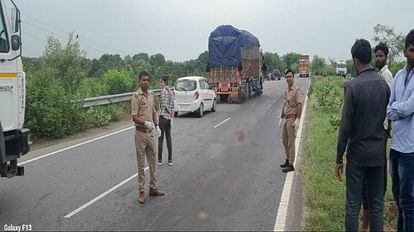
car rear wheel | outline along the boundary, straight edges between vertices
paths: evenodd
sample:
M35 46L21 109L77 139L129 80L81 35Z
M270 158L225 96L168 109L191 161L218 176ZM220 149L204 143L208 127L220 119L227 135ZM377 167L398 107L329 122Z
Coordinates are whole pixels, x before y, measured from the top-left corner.
M204 107L202 102L200 105L200 107L198 113L198 115L200 118L203 117L204 111Z
M211 111L214 112L216 111L216 107L217 103L216 104L216 99L213 100L213 105Z

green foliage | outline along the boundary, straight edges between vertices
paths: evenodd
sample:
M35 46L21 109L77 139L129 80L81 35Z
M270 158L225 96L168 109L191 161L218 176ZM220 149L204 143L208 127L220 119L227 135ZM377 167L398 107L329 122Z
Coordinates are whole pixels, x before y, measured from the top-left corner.
M396 73L401 69L404 68L405 64L405 62L393 62L389 67L390 70L394 77L395 77Z
M104 126L109 124L110 120L111 120L111 116L107 109L104 108L106 107L100 106L96 107L92 107L88 108L85 114L85 124L87 128L98 127Z
M150 64L156 66L161 66L165 64L165 59L163 55L161 54L157 54L150 56L149 61Z
M314 55L311 64L311 69L313 73L321 73L326 65L326 63L325 59L316 55Z
M322 72L325 74L323 75L334 76L336 75L336 70L334 65L327 65L322 68Z
M339 77L329 77L325 78L318 79L314 78L313 80L318 80L312 83L312 94L315 95L317 102L316 106L322 111L328 114L328 120L331 125L335 131L339 127L340 123L340 113L342 108L343 102L343 79Z
M264 61L266 64L268 69L266 70L269 72L274 70L278 70L282 72L286 69L286 65L282 59L281 59L277 53L274 53L266 52L262 55L264 56Z
M129 102L127 103L112 104L107 107L111 120L112 121L118 121L124 119L127 115L129 116L129 111L127 105L129 105ZM126 113L127 111L128 113Z
M197 60L202 64L205 66L206 65L207 65L209 53L208 51L204 51L204 52L200 54Z
M89 63L85 57L85 53L80 50L80 44L74 41L73 37L73 33L71 33L67 42L66 46L62 46L60 42L56 39L52 37L49 37L48 44L46 48L44 59L45 64L47 64L47 67L55 70L53 78L59 80L67 92L75 93L79 87L81 81L86 75L85 71L88 67Z
M137 54L132 57L133 61L144 60L142 61L148 62L149 60L149 55L146 53L141 53Z
M53 78L56 72L56 71L50 68L41 71L27 79L27 90L28 94L26 100L26 124L36 136L58 138L78 130L81 128L82 120L81 115L78 113L81 106L72 102L77 100L76 95L71 94L65 89L61 83L61 81Z
M303 175L304 177L304 203L306 206L306 211L304 227L305 231L344 231L345 185L343 182L337 182L334 175L336 145L337 131L332 128L331 125L326 123L329 119L329 113L322 112L316 105L315 96L311 95L309 99L309 104L314 107L310 107L309 119L309 123L307 127L305 150L306 157L304 161ZM323 80L322 78L317 78L311 85Z
M120 70L125 69L125 64L123 60L120 55L116 54L117 55L105 54L101 56L99 60L94 59L92 62L90 71L89 71L88 75L92 77L100 77L109 70L113 69L117 69Z
M392 27L384 25L377 24L373 29L374 30L374 34L373 39L376 43L373 47L380 42L386 43L389 48L389 50L388 59L390 64L392 64L395 59L396 58L400 56L404 48L404 36L400 33L396 33Z
M288 69L289 67L296 73L298 73L298 62L299 54L297 53L288 53L284 55L283 54L282 59Z
M125 70L120 71L113 69L111 69L106 72L103 76L103 83L105 87L106 85L106 94L111 94L109 95L120 93L130 92L134 90L136 79L133 73Z

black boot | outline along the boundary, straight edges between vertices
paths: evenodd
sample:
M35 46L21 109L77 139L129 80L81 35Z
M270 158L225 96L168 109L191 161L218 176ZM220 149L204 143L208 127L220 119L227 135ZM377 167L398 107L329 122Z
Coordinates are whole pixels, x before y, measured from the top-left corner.
M294 171L294 169L293 165L289 164L284 168L281 170L286 173L288 173L286 172Z
M288 167L286 166L290 163L289 162L287 158L285 161L285 163L281 164L280 167L283 168Z

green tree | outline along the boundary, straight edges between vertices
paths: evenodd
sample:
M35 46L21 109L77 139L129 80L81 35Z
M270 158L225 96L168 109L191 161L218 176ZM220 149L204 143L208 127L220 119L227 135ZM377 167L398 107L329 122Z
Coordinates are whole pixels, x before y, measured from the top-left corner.
M205 66L206 64L207 66L208 58L209 54L208 51L205 51L199 55L197 60L202 64Z
M313 73L321 73L323 69L326 64L326 63L325 59L316 55L314 55L311 64L311 69Z
M266 52L262 55L264 56L264 60L268 68L268 70L269 72L274 70L276 69L282 72L286 69L286 65L285 64L281 59L277 53Z
M287 68L291 68L294 72L298 72L298 62L299 54L290 52L292 53L288 53L282 56L282 59L285 64Z
M156 66L161 66L165 64L165 57L161 54L157 53L159 54L157 54L150 56L149 61L150 64Z
M86 73L85 71L89 68L90 64L89 60L85 57L86 53L80 49L80 44L73 39L73 33L71 33L67 42L66 46L62 46L59 40L53 37L49 37L47 46L45 52L44 58L46 63L49 68L56 70L56 74L55 78L61 81L64 88L72 93L75 93L80 84L82 78L86 77Z
M107 89L107 94L115 94L129 92L134 90L136 80L133 73L126 70L122 70L120 71L116 69L113 69L109 70L104 74L103 79L105 85Z
M139 54L135 54L132 58L134 61L141 60L148 62L149 60L149 55L146 53L137 53Z
M389 47L389 51L388 58L389 64L392 64L396 58L400 56L404 48L404 36L400 33L396 33L392 27L384 25L378 24L373 28L374 32L373 40L377 43L381 42L385 43Z

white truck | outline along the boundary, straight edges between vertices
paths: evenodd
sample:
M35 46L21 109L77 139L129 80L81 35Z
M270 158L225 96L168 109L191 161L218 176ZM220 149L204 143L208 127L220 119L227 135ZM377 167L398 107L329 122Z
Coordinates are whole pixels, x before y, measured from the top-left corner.
M341 76L345 77L347 73L347 67L346 62L342 61L338 61L336 64L336 74L337 76Z
M20 157L28 152L30 148L29 130L23 127L25 112L26 86L26 80L21 57L22 52L21 47L21 32L20 11L12 0L0 0L0 177L11 177L24 175L24 168L18 166L17 162Z

